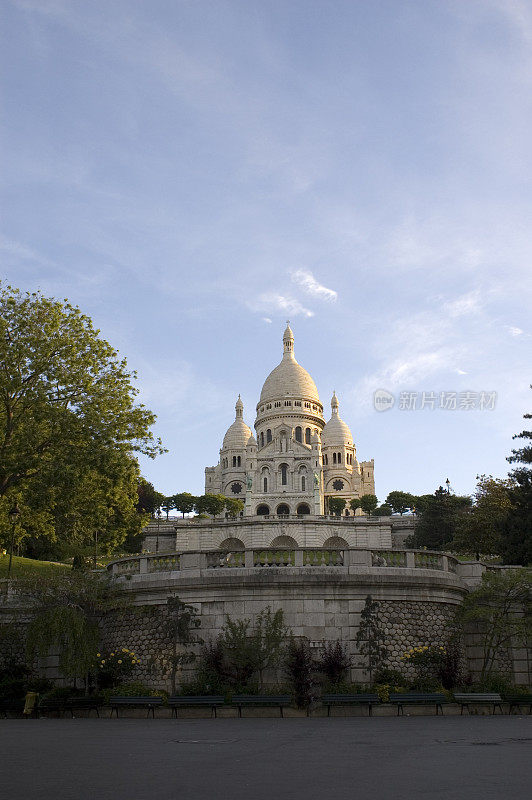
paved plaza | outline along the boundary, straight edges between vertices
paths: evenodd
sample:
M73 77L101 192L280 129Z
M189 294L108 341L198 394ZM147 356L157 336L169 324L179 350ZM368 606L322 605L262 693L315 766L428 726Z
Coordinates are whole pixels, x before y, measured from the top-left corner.
M273 718L156 720L126 719L80 719L0 720L0 751L2 755L2 796L8 800L94 800L225 800L337 800L414 800L419 797L434 800L504 800L530 797L532 785L532 717L520 716L445 717L277 719Z

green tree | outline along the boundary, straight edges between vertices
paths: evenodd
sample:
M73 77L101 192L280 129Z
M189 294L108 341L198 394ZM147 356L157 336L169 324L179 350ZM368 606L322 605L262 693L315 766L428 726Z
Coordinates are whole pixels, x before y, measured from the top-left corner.
M413 495L409 493L401 491L391 491L386 498L386 504L390 505L394 512L403 515L406 511L411 510L415 507L415 499Z
M496 479L491 476L481 475L477 477L477 486L474 496L474 504L462 514L458 516L454 537L450 545L453 550L466 553L474 552L480 559L480 553L487 554L500 554L502 545L501 538L503 529L512 505L511 500L511 490L514 482L509 479Z
M377 507L378 505L378 499L375 495L371 494L364 494L360 499L360 506L363 512L369 516L371 516Z
M174 503L174 499L173 495L168 497L163 497L161 505L161 509L165 512L166 516L166 520L168 520L170 511L175 508Z
M377 506L374 511L374 516L391 516L392 514L392 510L391 506L386 503L380 506Z
M481 584L466 596L459 612L459 616L463 625L472 626L481 639L482 652L481 683L495 672L500 671L500 662L506 655L510 647L526 647L532 635L531 593L532 583L530 570L525 568L518 570L505 570L484 573Z
M156 510L161 507L164 500L164 495L157 491L155 489L152 483L148 481L143 476L139 476L137 486L137 490L138 500L136 508L139 513L145 513L153 516Z
M93 327L90 319L69 303L46 298L39 293L25 293L0 284L0 361L3 367L0 373L0 497L11 503L16 495L29 510L39 509L42 515L31 527L30 536L46 535L53 539L65 538L86 544L94 539L98 531L102 542L121 540L127 535L127 528L141 523L136 515L138 467L133 453L140 452L152 457L163 451L160 442L149 432L155 416L135 399L138 390L132 384L135 374L127 370L127 364ZM7 507L1 504L0 516Z
M289 632L284 622L284 617L282 608L273 613L269 605L259 613L256 618L252 636L252 640L256 658L256 668L259 678L259 688L263 689L264 677L264 672L279 665L284 644Z
M433 495L426 495L416 498L416 512L419 518L416 524L412 541L413 546L438 550L448 548L455 536L461 517L471 505L472 501L470 497L452 495L440 486Z
M17 581L17 592L34 610L28 629L27 644L27 656L30 664L36 656L46 657L52 648L59 653L59 670L64 677L75 680L82 677L88 690L89 674L94 667L98 648L101 623L107 613L127 606L128 600L123 591L113 584L110 578L98 574L73 572L46 577L40 576Z
M244 501L239 499L233 498L225 498L225 507L227 511L231 517L238 517L244 509Z
M525 441L525 446L512 450L512 455L508 458L508 462L519 464L509 475L514 484L510 494L511 506L508 515L503 525L501 548L501 553L505 563L526 565L532 563L532 431L524 430L512 438ZM524 419L532 419L532 414L525 414Z
M176 595L168 598L162 623L160 627L166 650L156 656L149 666L156 666L160 672L165 672L170 677L172 694L176 694L177 684L177 677L182 667L195 661L197 655L189 649L202 641L196 632L201 622L197 611L194 606L184 603Z
M340 516L346 505L346 501L344 498L332 496L328 498L328 505L329 513Z
M174 497L175 509L181 513L184 519L185 514L193 511L194 510L197 498L186 492L178 493L173 496Z
M216 516L222 512L226 504L226 499L224 495L218 494L206 494L196 498L195 508L198 514L206 513L212 516L216 519Z
M361 507L361 498L359 497L355 497L350 500L349 504L350 508L354 511Z
M388 655L388 651L385 645L385 634L380 624L379 615L379 603L373 600L371 595L367 595L361 614L360 625L356 635L356 641L360 655L364 658L361 664L365 669L368 674L370 686L373 682L373 676L383 665Z

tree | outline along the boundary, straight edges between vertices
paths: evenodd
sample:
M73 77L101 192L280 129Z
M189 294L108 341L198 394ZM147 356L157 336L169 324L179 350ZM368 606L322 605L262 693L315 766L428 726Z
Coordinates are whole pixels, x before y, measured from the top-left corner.
M18 581L17 592L21 598L35 609L28 627L27 648L28 660L30 664L36 656L47 657L51 648L57 649L59 657L59 670L64 677L72 679L83 678L87 690L89 685L89 674L94 667L98 648L100 623L107 612L126 607L129 601L121 589L112 583L110 578L98 574L73 572L50 576L40 576Z
M356 635L356 641L359 652L364 658L362 664L368 674L370 686L373 681L373 676L376 671L382 667L384 662L388 655L388 651L385 645L385 635L380 625L378 613L379 611L379 606L378 602L372 600L371 594L366 597L364 608L362 609L359 629Z
M467 553L474 552L479 560L481 554L499 554L501 550L501 539L503 528L512 505L511 500L511 490L513 486L513 481L509 479L496 479L491 476L481 475L477 477L477 486L474 496L474 504L462 514L458 516L454 537L450 545L453 550Z
M244 509L244 501L239 499L233 498L225 498L225 507L228 513L232 517L237 517Z
M333 497L328 497L328 504L329 512L335 515L340 516L346 505L346 499L339 497Z
M375 495L371 494L364 494L360 499L360 506L363 512L369 516L373 513L378 505L378 499Z
M310 648L308 641L305 639L296 640L292 635L288 643L284 671L291 685L297 707L308 709L313 700L315 682L314 677L314 665Z
M174 508L174 496L168 497L163 497L163 499L160 506L166 515L166 520L168 520L170 511Z
M325 676L329 684L333 685L337 685L347 678L351 663L345 646L339 639L334 642L327 641L323 650L318 664L318 668Z
M165 618L161 626L162 637L168 649L167 656L167 661L171 683L172 694L176 694L177 676L183 665L192 663L197 656L190 651L190 647L202 641L194 632L200 627L200 619L197 611L194 606L184 603L176 595L167 599Z
M415 499L413 495L409 493L401 491L391 491L386 498L386 504L390 505L394 512L403 515L406 511L411 510L415 507Z
M206 513L216 518L217 515L222 512L226 504L226 499L224 495L218 494L206 494L196 498L195 506L196 510L199 514Z
M386 503L380 506L379 506L375 509L374 514L376 516L391 516L392 514L392 510L391 506Z
M357 497L350 499L349 505L352 510L355 511L361 506L361 498Z
M281 658L283 645L288 635L288 630L284 623L283 609L279 609L273 613L269 605L256 616L252 639L256 657L256 667L259 677L259 688L263 689L264 671L278 666Z
M482 662L480 677L481 683L495 671L500 668L500 660L504 658L510 647L526 647L532 635L532 620L530 595L532 587L531 571L525 568L518 570L505 570L484 573L481 584L466 596L459 612L459 617L464 625L473 625L481 638Z
M0 361L3 366L0 376L0 498L6 498L8 505L16 495L26 507L47 511L46 521L42 516L39 525L33 527L32 534L90 542L99 533L102 542L108 535L109 542L124 539L127 526L139 521L133 512L138 499L136 488L139 469L133 453L140 452L152 457L163 451L159 440L155 440L150 429L156 417L142 405L134 403L138 391L133 385L135 374L127 370L127 364L93 327L90 319L69 303L46 298L39 293L25 294L0 283Z
M174 506L176 510L182 513L184 519L185 514L193 511L196 503L197 498L192 495L188 493L184 492L185 493L178 493L173 496L175 505Z
M145 513L153 516L156 510L161 507L164 500L164 495L154 489L153 484L148 481L143 476L139 476L137 486L137 490L138 500L136 508L139 513Z
M452 495L440 486L433 495L426 495L416 498L416 509L419 519L416 525L412 541L414 547L424 547L437 550L448 548L455 535L461 515L470 507L472 502L470 497Z
M521 464L509 474L514 484L510 494L511 507L504 523L502 532L501 553L505 563L526 565L532 563L532 431L524 430L512 438L525 440L525 446L517 449L512 450L512 454L507 460L511 463ZM525 414L524 419L532 419L532 414Z

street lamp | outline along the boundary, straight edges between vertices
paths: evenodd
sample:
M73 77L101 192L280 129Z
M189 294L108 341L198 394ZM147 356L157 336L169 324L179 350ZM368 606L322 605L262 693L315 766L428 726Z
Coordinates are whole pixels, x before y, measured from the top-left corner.
M447 494L450 494L450 482L449 478L447 478L445 483L446 483L447 490Z
M12 566L12 562L14 546L15 530L17 520L20 514L20 510L17 503L11 508L8 514L9 519L11 523L11 532L10 553L8 566L7 579L9 582Z
M157 513L157 525L156 546L156 553L158 553L159 549L159 538L160 526L161 510L162 509L158 508Z

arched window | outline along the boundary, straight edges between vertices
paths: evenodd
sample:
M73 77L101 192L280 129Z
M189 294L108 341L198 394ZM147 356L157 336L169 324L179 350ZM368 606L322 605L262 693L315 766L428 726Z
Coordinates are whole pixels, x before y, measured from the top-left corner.
M263 482L263 491L266 493L268 490L268 478L266 477L264 477Z
M264 504L260 504L257 508L256 513L258 515L269 515L270 511L269 507L268 506Z
M311 430L310 428L306 428L305 433L305 442L306 444L310 444L311 442Z
M288 468L286 464L282 464L280 467L281 475L281 484L283 485L287 485L287 482Z
M305 515L310 514L310 509L308 505L309 504L303 503L297 506L297 514L300 515Z
M306 491L306 480L305 475L302 475L301 480L301 491Z
M337 463L340 464L342 463L341 453L339 451L337 458Z
M277 508L277 514L279 515L288 516L290 512L288 505L284 504L280 504Z
M298 425L295 429L295 440L298 442L302 443L302 428Z
M261 432L260 435L260 446L263 447L264 445L264 432Z
M337 456L335 451L333 454L333 464L336 464L337 462Z
M241 465L241 456L238 456L237 459L237 466L240 467Z
M266 442L268 443L272 441L272 433L270 429L267 429L266 434Z
M233 456L232 461L232 466L235 467L236 467L236 462L237 464L236 457L237 456Z

